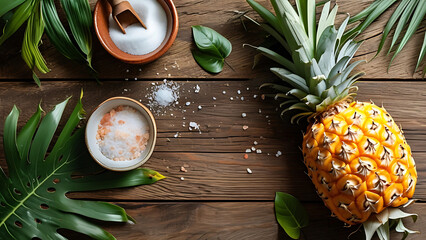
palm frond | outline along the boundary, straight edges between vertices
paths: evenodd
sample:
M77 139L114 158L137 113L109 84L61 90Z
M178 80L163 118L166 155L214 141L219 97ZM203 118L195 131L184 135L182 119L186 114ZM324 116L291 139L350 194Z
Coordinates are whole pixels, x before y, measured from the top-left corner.
M391 45L388 50L388 54L393 51L394 52L389 64L389 68L395 58L402 50L406 44L414 34L415 32L419 30L424 22L426 11L426 1L422 0L376 0L361 12L354 16L348 22L352 23L360 21L360 23L345 33L343 38L345 40L356 37L364 31L378 18L392 6L397 3L398 5L388 21L383 31L383 34L376 55L380 53L383 48L386 41L389 36L392 29L395 29L392 39ZM420 53L414 71L416 71L423 61L424 51L420 49ZM405 34L400 38L401 33ZM401 39L399 43L397 41Z

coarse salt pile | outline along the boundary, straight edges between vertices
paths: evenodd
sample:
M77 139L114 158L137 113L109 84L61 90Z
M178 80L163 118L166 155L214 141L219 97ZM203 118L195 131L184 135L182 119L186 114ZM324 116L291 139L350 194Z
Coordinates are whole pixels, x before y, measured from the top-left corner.
M121 161L132 160L138 158L146 148L147 143L149 139L149 126L147 121L141 113L133 108L128 106L119 106L106 113L100 121L96 137L101 153L108 158L115 161Z
M179 90L180 86L172 81L168 81L164 79L162 84L156 86L155 82L151 88L151 92L145 96L148 100L148 105L151 111L155 114L165 113L166 107L174 106L178 104L179 94Z

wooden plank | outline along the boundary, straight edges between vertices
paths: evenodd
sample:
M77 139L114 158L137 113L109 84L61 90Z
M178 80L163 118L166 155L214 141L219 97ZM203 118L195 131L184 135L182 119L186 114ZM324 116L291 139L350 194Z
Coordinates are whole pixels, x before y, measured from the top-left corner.
M117 202L120 206L124 207L131 216L136 220L137 224L104 224L102 225L118 239L183 239L187 240L196 239L290 239L279 226L276 221L272 202L165 202L129 203ZM304 239L327 240L337 240L346 239L352 232L357 231L349 238L353 240L365 239L363 230L357 230L357 226L347 228L343 227L343 223L334 218L330 217L329 210L323 205L319 203L303 203L309 215L310 223L303 231L305 235ZM418 230L426 224L426 203L417 203L407 209L408 212L415 212L419 214L418 221L413 224L410 218L405 221L408 228ZM421 234L412 234L408 239L413 240L426 238L423 230ZM391 231L392 239L401 239L401 234ZM82 240L89 239L82 236L77 237Z
M257 27L245 20L248 30L246 32L239 19L231 20L235 17L234 10L243 11L251 10L244 0L229 1L225 0L187 0L175 2L178 10L180 21L179 34L173 46L163 57L148 65L131 65L120 62L108 54L100 45L95 35L94 38L94 60L93 64L100 74L100 78L104 79L165 78L250 78L254 76L268 78L272 76L267 69L272 63L268 62L251 71L253 59L256 52L248 47L243 48L243 43L249 43L254 45L262 43L263 35ZM211 75L202 70L193 60L190 49L194 47L190 30L191 25L203 25L213 28L230 40L233 45L233 51L227 61L232 65L235 71L226 66L221 74ZM412 75L424 34L424 28L419 30L396 59L389 73L385 72L390 59L382 54L368 64L361 65L359 69L367 73L368 78L381 79L402 79L421 78L420 69L414 76ZM39 74L41 78L50 79L75 79L90 78L85 68L68 60L57 52L46 37L43 37L43 44L40 48L52 72L46 75ZM22 32L12 38L0 47L0 79L30 79L31 75L20 55L21 41ZM359 39L367 38L357 54L356 60L372 60L381 38L380 34L391 12L389 12L370 27ZM339 2L339 20L343 19L347 12L354 14L366 7L372 0L364 1L347 0ZM270 6L269 2L264 0L260 3ZM96 0L90 0L93 7ZM250 16L258 18L253 12Z
M302 127L294 126L280 119L275 111L276 103L272 100L261 101L260 97L254 99L253 94L262 94L257 88L259 81L218 81L188 82L177 82L181 87L180 104L172 111L168 110L166 114L157 116L159 136L158 143L152 158L145 166L159 171L169 177L155 185L127 189L75 194L71 196L82 198L98 198L138 200L271 200L274 196L274 192L278 190L288 192L305 201L317 201L318 199L308 177L304 173L305 169L298 148L300 144ZM71 95L78 96L81 88L86 92L83 100L85 108L89 114L97 104L109 97L120 95L141 99L143 103L147 103L145 96L151 87L151 82L138 81L124 82L107 82L102 87L93 82L52 82L44 83L42 89L31 87L31 83L4 83L0 85L0 127L14 103L21 109L20 126L31 116L41 98L44 110L49 110L55 104ZM383 103L398 123L404 125L407 141L411 144L417 164L419 179L416 195L418 199L426 200L426 166L424 161L426 145L425 141L426 127L423 121L425 117L426 97L424 93L426 82L397 82L365 81L359 83L359 100L374 99L377 104ZM188 121L194 121L201 125L202 134L188 130ZM246 149L253 146L262 150L262 154L250 153L247 160L243 158ZM189 165L187 174L180 172L180 166ZM198 84L201 88L199 93L195 95L193 88ZM284 154L278 158L274 155L279 149ZM253 174L247 174L246 168L252 168ZM247 132L242 129L243 125L249 125ZM204 106L201 111L196 110L198 105ZM240 117L243 112L248 113L246 118ZM186 101L194 102L189 106L185 106ZM179 138L172 137L179 131ZM65 116L72 110L70 105ZM242 96L246 100L235 99ZM241 95L237 94L237 90L242 91ZM258 145L254 146L253 141L257 141ZM229 97L235 97L232 102ZM262 108L262 114L257 112ZM212 97L218 98L213 102ZM181 182L180 177L186 178ZM77 100L73 99L71 105Z

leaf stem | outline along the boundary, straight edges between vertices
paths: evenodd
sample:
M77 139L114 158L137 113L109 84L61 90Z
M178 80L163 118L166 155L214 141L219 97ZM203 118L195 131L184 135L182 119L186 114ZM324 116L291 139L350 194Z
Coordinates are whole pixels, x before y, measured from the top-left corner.
M226 60L225 58L224 61L226 64L227 65L235 72L235 70Z

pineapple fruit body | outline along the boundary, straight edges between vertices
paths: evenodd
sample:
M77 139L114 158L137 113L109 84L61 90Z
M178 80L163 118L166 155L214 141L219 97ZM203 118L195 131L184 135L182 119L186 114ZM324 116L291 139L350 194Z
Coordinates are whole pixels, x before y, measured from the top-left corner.
M309 126L303 140L303 150L304 160L309 175L317 190L318 194L336 217L348 224L353 225L366 221L372 213L379 213L387 207L397 207L406 203L413 196L417 179L416 166L409 147L401 130L395 123L389 113L385 110L371 103L361 102L351 102L341 101L322 114L318 115L315 122Z

